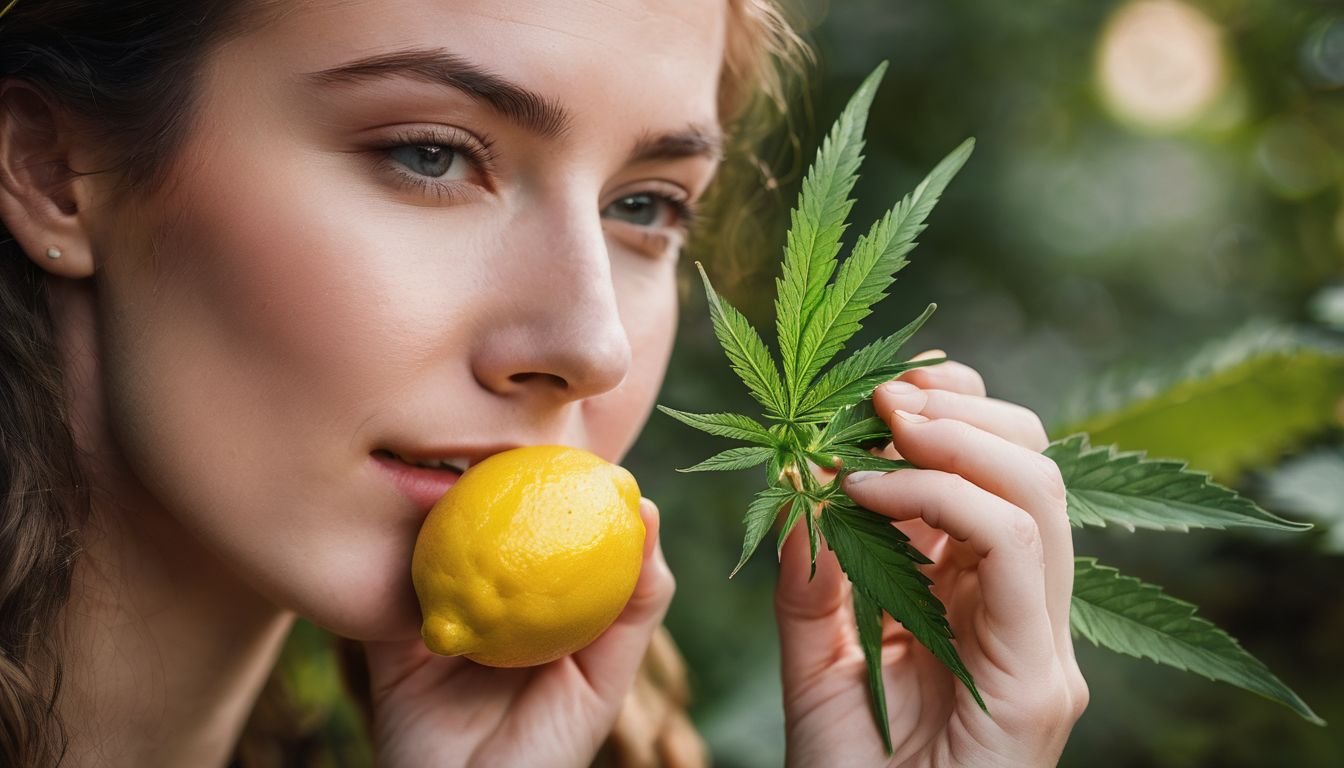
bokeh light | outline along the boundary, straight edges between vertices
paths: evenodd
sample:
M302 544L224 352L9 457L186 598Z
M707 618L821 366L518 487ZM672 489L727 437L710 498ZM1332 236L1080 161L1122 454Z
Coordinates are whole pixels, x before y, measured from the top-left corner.
M1189 5L1173 0L1138 0L1125 4L1113 15L1102 34L1097 61L1098 86L1108 107L1117 118L1141 128L1157 131L1172 131L1186 128L1210 111L1228 84L1227 63L1218 26L1202 12Z

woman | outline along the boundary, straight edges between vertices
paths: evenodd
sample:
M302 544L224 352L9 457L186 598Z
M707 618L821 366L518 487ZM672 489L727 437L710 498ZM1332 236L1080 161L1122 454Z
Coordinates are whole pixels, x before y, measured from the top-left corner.
M0 216L13 240L4 244L1 424L3 476L0 697L5 759L20 765L225 765L295 614L364 644L379 765L587 765L608 736L674 589L656 544L657 511L645 503L650 545L635 594L616 624L587 649L540 669L494 670L426 653L406 564L427 503L408 464L432 459L477 459L516 444L567 443L619 461L648 417L673 341L677 252L772 42L787 38L763 0L630 1L222 0L17 0L0 23ZM1038 420L1024 409L987 398L975 371L952 362L913 373L874 396L893 427L893 449L925 468L850 483L854 499L907 525L937 566L961 652L994 716L988 718L938 664L891 626L887 665L896 764L1039 765L1054 763L1087 697L1067 633L1072 551L1061 491ZM805 542L786 546L777 600L790 759L795 766L887 764L869 717L862 661L849 629L842 576L828 555L808 584Z

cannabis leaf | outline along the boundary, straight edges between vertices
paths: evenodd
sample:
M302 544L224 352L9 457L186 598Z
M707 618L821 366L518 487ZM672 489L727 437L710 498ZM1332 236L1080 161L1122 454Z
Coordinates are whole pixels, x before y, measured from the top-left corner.
M856 591L862 591L885 611L895 617L966 685L983 710L985 705L951 642L952 634L946 618L944 605L927 589L932 582L915 566L932 563L910 544L908 538L885 517L864 509L847 499L835 499L824 508L820 518L822 532Z
M896 619L958 678L982 708L986 706L956 648L944 605L935 596L921 566L931 563L890 520L858 505L840 488L844 475L861 470L896 471L912 465L873 454L891 438L888 427L872 410L873 388L916 367L941 363L943 358L903 361L900 350L936 310L933 303L906 326L831 364L895 279L943 191L967 160L975 144L969 139L946 156L920 184L869 228L842 262L838 258L862 158L864 125L885 63L865 79L823 141L792 210L775 301L779 364L746 318L716 293L702 265L696 263L705 289L714 331L731 367L765 411L769 426L745 414L688 412L660 406L661 412L708 434L749 443L723 451L683 471L692 472L766 468L766 486L747 506L742 553L730 576L738 573L777 523L776 556L799 522L806 526L813 574L822 544L831 550L851 583L858 638L865 657L873 713L888 753L892 753L881 661L883 615ZM1278 518L1178 461L1148 459L1142 454L1091 447L1085 434L1052 443L1045 453L1057 462L1067 485L1069 516L1074 525L1140 527L1171 530L1244 526L1297 531L1304 526ZM1077 568L1072 624L1075 631L1119 652L1150 658L1242 686L1284 702L1315 723L1320 719L1229 636L1193 615L1194 607L1163 595L1160 590L1080 558ZM813 472L815 466L835 471L824 485Z
M983 708L983 701L955 647L945 608L933 595L919 566L929 562L888 519L857 506L839 487L843 476L855 470L897 470L911 465L872 454L871 450L890 439L890 429L873 413L870 400L874 387L913 368L939 363L942 359L902 360L901 348L934 312L933 304L902 329L871 343L825 370L887 291L941 194L972 152L973 140L964 142L935 167L926 179L859 237L847 259L837 260L862 157L863 130L876 88L886 67L882 65L866 78L828 134L806 176L791 220L775 302L780 365L744 316L719 296L699 263L714 330L732 368L775 425L767 426L750 416L730 413L693 413L660 406L662 412L707 434L748 442L748 446L730 448L682 471L690 472L747 469L767 465L767 487L750 502L744 518L746 533L734 575L758 548L772 527L783 518L776 552L799 522L806 526L813 573L822 543L833 551L854 587L856 600L871 600L855 610L860 632L869 641L874 620L878 634L876 646L866 648L873 671L869 680L875 709L885 701L880 666L880 628L884 612L900 622L959 678ZM824 487L812 473L813 465L837 470ZM884 710L875 712L890 751Z
M1137 527L1159 530L1187 531L1191 527L1221 529L1238 526L1296 531L1312 528L1310 524L1292 522L1273 515L1234 491L1211 481L1206 473L1189 470L1184 462L1146 459L1143 452L1118 452L1114 446L1091 448L1087 435L1075 435L1050 444L1044 453L1059 465L1067 489L1069 518L1075 526L1118 524L1132 531Z
M1110 372L1085 392L1072 395L1061 406L1054 437L1086 432L1096 444L1114 444L1125 449L1146 449L1150 454L1180 457L1224 484L1234 484L1247 468L1267 466L1339 422L1338 405L1344 397L1344 342L1306 329L1256 320L1224 338L1201 346L1175 367Z
M712 287L702 266L697 262L697 267L704 283L711 314L711 320L716 336L729 359L732 368L747 387L751 395L765 407L768 415L779 417L786 411L787 396L776 365L760 336L741 313L729 304L724 303Z
M1233 638L1206 620L1195 615L1196 606L1167 595L1158 587L1121 574L1116 569L1098 564L1094 558L1080 557L1075 561L1075 582L1070 620L1072 630L1101 647L1197 673L1214 680L1227 682L1284 704L1312 723L1324 726L1324 721L1259 661L1246 652Z

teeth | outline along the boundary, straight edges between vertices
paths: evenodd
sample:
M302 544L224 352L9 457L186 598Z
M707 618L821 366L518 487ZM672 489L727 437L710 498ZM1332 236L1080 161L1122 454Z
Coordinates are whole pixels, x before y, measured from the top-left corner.
M471 465L471 459L455 457L444 459L424 460L412 461L397 454L398 459L406 463L421 467L435 469L450 469L463 472Z

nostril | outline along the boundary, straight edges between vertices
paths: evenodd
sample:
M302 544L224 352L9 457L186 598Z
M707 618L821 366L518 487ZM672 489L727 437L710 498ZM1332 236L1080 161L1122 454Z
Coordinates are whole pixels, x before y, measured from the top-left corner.
M566 390L569 386L567 381L563 378L553 374L541 372L525 372L513 374L508 377L510 381L521 384L526 383L535 379L539 379L544 383L554 386L562 390Z

